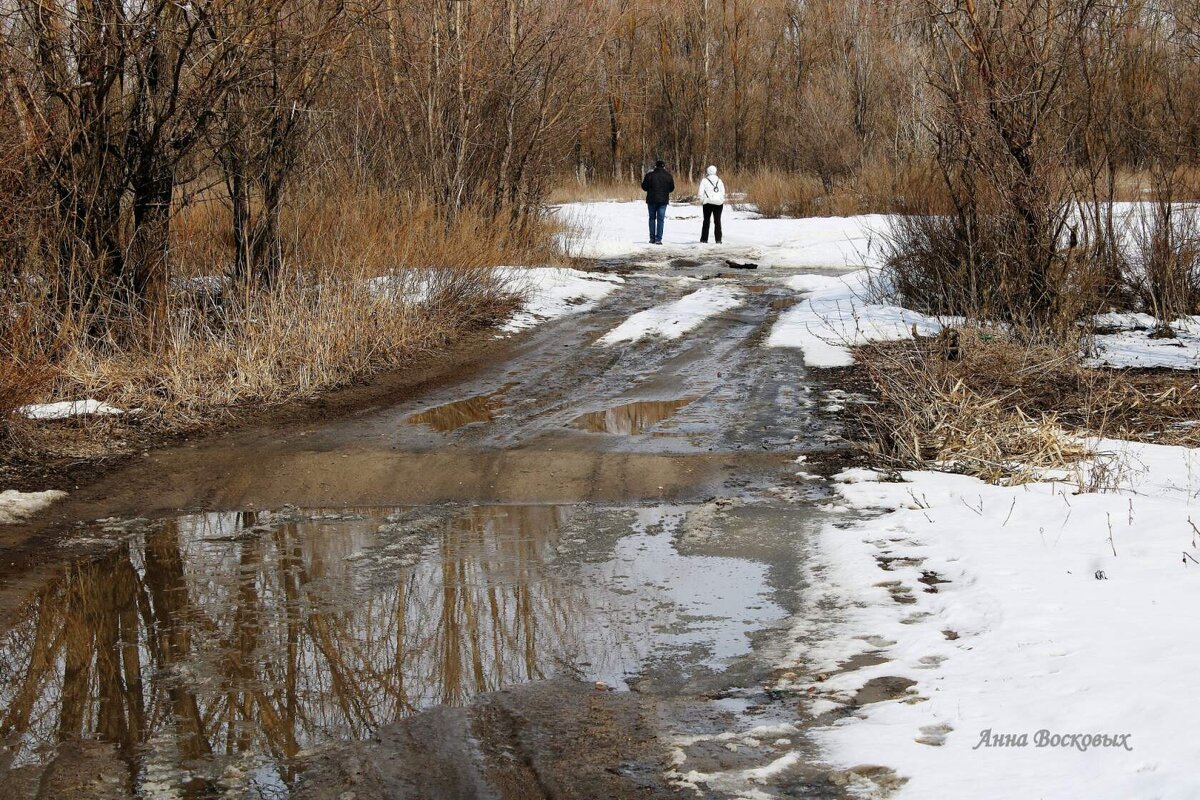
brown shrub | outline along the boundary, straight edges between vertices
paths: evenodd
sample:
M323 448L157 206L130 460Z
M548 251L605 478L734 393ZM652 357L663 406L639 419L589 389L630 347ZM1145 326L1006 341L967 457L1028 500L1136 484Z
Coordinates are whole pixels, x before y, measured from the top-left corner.
M762 216L770 218L818 216L824 205L827 209L829 204L822 202L825 196L819 179L804 174L773 171L761 171L750 175L740 181L740 188L744 191L746 203L753 205Z
M1194 206L1168 202L1152 202L1150 214L1133 225L1133 252L1127 276L1142 306L1158 320L1160 335L1173 336L1171 324L1180 318L1194 314L1200 309L1200 227Z
M1107 437L1195 446L1200 436L1193 421L1200 415L1200 391L1193 374L1175 371L1091 369L1081 365L1078 344L1030 345L1002 331L969 326L929 339L867 346L857 353L879 397L879 404L866 407L860 418L868 444L883 463L902 468L948 467L995 482L1020 482L1037 478L1042 469L1069 469L1089 455L1081 437Z
M827 192L820 179L810 174L763 171L753 173L738 182L745 193L745 202L754 205L764 217L846 216L877 213L944 213L950 205L943 183L928 164L919 160L896 165L881 159L861 165L857 171L834 184Z
M886 464L914 468L936 465L996 482L1022 482L1034 479L1040 470L1067 467L1088 454L1085 448L1065 434L1057 413L1030 398L1061 379L1078 360L1077 354L1057 349L1021 345L1000 333L977 329L965 329L939 338L898 345L877 345L863 350L862 361L879 395L880 405L868 407L863 419L869 441ZM953 353L946 351L952 341Z
M285 261L294 269L312 272L337 272L383 274L402 267L476 267L521 264L551 264L565 261L557 242L558 222L547 215L523 215L515 219L507 208L494 213L469 207L451 217L444 211L404 193L359 184L314 185L293 193L281 213L280 230ZM179 208L172 227L172 251L177 261L177 274L192 276L227 273L234 255L229 206L220 194L210 192Z
M16 447L23 420L16 413L18 409L32 402L46 391L54 373L49 357L50 343L42 339L37 318L41 309L34 294L13 278L0 294L0 446Z

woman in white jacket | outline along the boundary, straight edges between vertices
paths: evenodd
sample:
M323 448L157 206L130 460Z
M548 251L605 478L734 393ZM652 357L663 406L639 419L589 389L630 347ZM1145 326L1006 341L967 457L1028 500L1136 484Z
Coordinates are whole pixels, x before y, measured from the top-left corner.
M715 221L715 242L721 245L722 237L721 216L726 197L726 191L724 183L717 174L717 168L713 166L708 166L706 177L701 180L698 191L698 196L703 208L703 221L701 239L701 243L708 243L710 221Z

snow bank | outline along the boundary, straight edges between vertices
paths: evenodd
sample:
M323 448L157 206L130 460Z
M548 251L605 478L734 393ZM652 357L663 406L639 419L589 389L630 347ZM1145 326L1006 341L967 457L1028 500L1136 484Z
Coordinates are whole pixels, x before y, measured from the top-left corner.
M764 268L847 270L877 264L880 256L880 233L887 229L891 218L883 215L792 219L764 219L755 212L728 205L723 213L723 244L700 245L701 211L700 206L680 204L668 207L663 246L649 245L646 206L641 202L596 202L567 204L556 208L555 213L571 227L584 232L563 243L568 250L581 257L598 259L688 257L718 260L729 258L754 261Z
M18 409L18 413L28 418L38 420L58 420L78 416L94 415L98 416L119 415L127 413L123 410L93 399L73 401L64 401L51 403L28 405Z
M1089 366L1124 368L1162 368L1178 370L1195 370L1200 368L1200 318L1192 317L1176 321L1171 326L1177 338L1151 338L1157 322L1148 314L1108 314L1096 317L1094 321L1097 327L1115 331L1094 336L1094 353L1086 362Z
M521 309L501 328L505 331L514 332L526 329L545 321L589 310L625 283L620 276L561 268L512 268L500 269L509 286L515 291L525 293L526 300Z
M37 512L66 496L65 492L55 490L39 492L21 492L13 490L0 491L0 525L16 524L24 521Z
M500 267L493 271L501 286L524 297L523 305L500 329L510 333L527 329L552 319L589 310L623 284L624 280L618 276L561 268ZM368 281L368 289L373 295L390 297L406 303L417 304L429 302L431 291L430 282L420 269L391 275L379 276Z
M860 270L842 277L811 275L795 276L787 282L788 287L808 294L800 303L783 313L772 329L765 343L769 346L801 349L806 366L819 368L850 366L855 362L849 348L875 341L893 341L911 338L914 327L920 335L935 335L948 320L940 320L896 306L866 303L868 271Z
M600 339L597 343L603 345L637 341L648 336L655 335L670 339L675 339L696 328L712 316L739 306L745 302L745 291L733 286L714 286L701 289L672 302L653 307L634 315Z
M1099 449L1121 454L1129 469L1129 489L1105 494L1082 494L1069 482L1001 488L964 476L925 472L905 473L905 483L885 483L862 471L845 475L839 485L843 503L853 509L884 509L883 515L823 530L812 572L813 608L841 608L834 618L810 622L804 649L795 655L830 677L807 688L821 712L844 706L871 679L896 676L917 682L902 698L867 704L815 734L838 767L883 764L907 779L897 798L1183 798L1200 796L1200 773L1194 769L1197 747L1192 738L1194 669L1200 654L1200 536L1191 522L1200 522L1200 452L1185 448L1100 441ZM847 658L870 652L887 661L843 672ZM1106 740L1050 739L1075 734L1112 737Z

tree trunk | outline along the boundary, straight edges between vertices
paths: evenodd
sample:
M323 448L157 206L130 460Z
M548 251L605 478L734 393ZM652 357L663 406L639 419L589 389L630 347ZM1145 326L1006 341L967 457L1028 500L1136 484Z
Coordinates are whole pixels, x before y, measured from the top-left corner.
M137 181L134 186L134 227L127 281L132 306L145 324L144 335L153 342L163 333L167 319L167 302L169 270L169 243L171 208L175 180L172 172L165 172Z

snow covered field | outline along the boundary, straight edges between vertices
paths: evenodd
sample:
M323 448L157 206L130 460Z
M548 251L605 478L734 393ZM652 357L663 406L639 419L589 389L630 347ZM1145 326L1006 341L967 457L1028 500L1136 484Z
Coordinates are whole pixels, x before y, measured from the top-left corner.
M907 781L897 798L1190 798L1200 796L1200 775L1193 767L1200 748L1189 733L1194 720L1192 671L1200 653L1200 535L1192 521L1200 520L1200 451L1104 440L1096 446L1124 465L1126 488L1104 493L1084 492L1072 481L1000 488L969 477L928 472L904 473L902 483L884 482L865 470L844 473L838 487L849 525L824 529L812 571L813 603L833 604L838 614L808 622L801 658L827 679L801 687L815 697L817 713L845 707L872 679L901 678L914 682L900 697L863 706L818 732L818 740L839 768L885 765ZM867 667L846 668L856 658Z
M600 259L631 258L659 259L680 256L717 259L728 258L753 261L763 268L845 270L877 264L880 246L879 232L885 228L888 217L879 215L802 219L764 219L755 212L728 205L723 215L724 243L703 245L699 241L701 230L701 210L699 206L683 204L671 205L668 209L662 246L649 245L646 206L641 202L617 202L568 203L555 209L556 214L582 233L566 243L570 252L580 257Z

